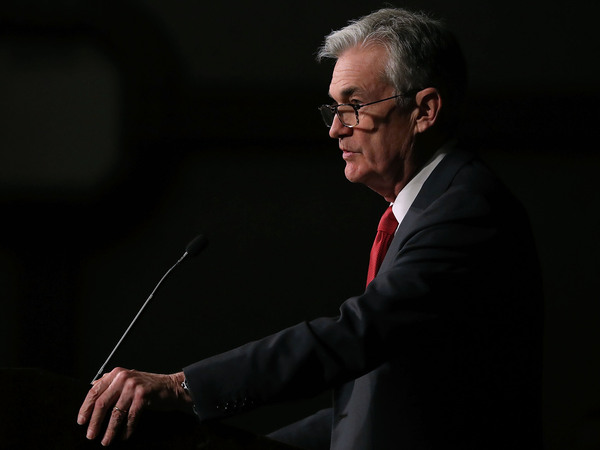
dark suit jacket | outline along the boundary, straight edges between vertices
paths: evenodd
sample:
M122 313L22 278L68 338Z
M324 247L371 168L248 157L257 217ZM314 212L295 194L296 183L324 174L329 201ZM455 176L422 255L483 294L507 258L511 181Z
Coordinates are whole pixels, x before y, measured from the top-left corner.
M334 389L334 407L274 434L274 438L310 448L355 449L538 449L541 445L541 333L542 299L539 269L528 220L522 207L480 160L465 152L456 150L448 154L428 178L400 226L378 274L362 295L345 300L337 317L321 318L296 325L266 338L184 368L195 402L196 411L202 420L220 418L264 404L307 397L329 389Z

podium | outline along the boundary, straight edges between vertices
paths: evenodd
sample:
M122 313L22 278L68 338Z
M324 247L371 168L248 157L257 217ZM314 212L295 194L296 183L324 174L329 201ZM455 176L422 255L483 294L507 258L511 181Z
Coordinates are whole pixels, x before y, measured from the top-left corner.
M86 427L77 425L76 419L79 408L89 388L89 384L37 369L0 369L0 448L4 450L13 449L101 449L100 439L91 441L85 438ZM143 415L135 432L129 440L113 442L108 448L119 449L145 449L236 450L240 449L255 450L294 450L292 447L240 429L219 423L200 424L194 415L177 412L162 412L146 411Z

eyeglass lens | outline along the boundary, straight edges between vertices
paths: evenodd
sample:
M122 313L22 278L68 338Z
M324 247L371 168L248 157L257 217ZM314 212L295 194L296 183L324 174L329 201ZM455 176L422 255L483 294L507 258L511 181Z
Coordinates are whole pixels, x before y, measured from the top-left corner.
M327 126L332 126L336 114L335 111L337 108L338 115L343 125L351 127L356 126L358 123L357 115L355 110L352 106L344 105L340 105L335 107L328 106L324 106L320 108L321 113L324 121Z

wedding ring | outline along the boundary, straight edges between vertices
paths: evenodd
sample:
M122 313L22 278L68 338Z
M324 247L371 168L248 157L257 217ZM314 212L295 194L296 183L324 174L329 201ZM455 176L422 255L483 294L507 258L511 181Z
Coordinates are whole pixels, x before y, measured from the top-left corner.
M120 407L115 406L113 409L114 411L118 411L118 412L127 414L128 412L128 410L119 408Z

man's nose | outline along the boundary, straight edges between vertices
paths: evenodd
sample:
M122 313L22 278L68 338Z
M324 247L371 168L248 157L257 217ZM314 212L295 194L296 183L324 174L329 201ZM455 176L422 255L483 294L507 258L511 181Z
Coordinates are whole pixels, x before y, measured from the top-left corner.
M334 117L332 124L329 130L329 137L336 139L341 138L350 135L352 132L352 128L344 126L339 118L336 113Z

